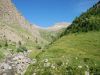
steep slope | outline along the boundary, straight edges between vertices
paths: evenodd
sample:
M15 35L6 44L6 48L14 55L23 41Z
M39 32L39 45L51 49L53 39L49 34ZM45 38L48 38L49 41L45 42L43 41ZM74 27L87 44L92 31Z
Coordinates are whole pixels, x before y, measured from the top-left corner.
M35 40L37 39L39 44L41 44L41 43L43 40L45 44L46 43L48 42L43 39L43 37L42 39L38 30L35 26L30 24L16 9L14 5L12 4L11 0L5 0L7 1L1 0L0 1L0 39L1 41L6 39L7 41L18 43L20 40L25 46L25 44L28 45L34 46Z
M78 17L76 17L76 18L70 26L66 29L65 33L71 33L82 32L95 31L100 30L100 0L99 2L89 9L88 8L87 12L82 14Z
M4 57L8 57L6 56L11 53L12 50L15 54L17 50L18 51L22 51L27 49L28 50L32 50L34 53L34 51L42 48L49 43L49 42L42 37L41 36L40 32L39 31L39 27L38 29L35 25L31 25L20 13L20 12L17 11L15 7L11 1L12 0L0 0L0 62Z
M69 25L65 23L61 23L57 25L56 26L49 29L48 27L48 29L44 29L35 25L30 24L16 8L12 2L12 0L0 0L0 58L1 58L5 55L3 54L8 54L9 52L7 51L11 49L14 50L14 51L20 48L18 48L20 44L21 45L26 48L29 49L33 50L34 55L35 54L34 50L41 49L42 49L48 46L48 44L50 44L59 38L61 34L65 31L66 26L67 26ZM59 26L61 27L56 27Z
M58 40L56 41L52 44L46 49L37 55L36 58L38 62L34 64L30 65L25 74L26 75L30 75L36 73L38 75L99 75L100 73L100 40L100 32L99 28L100 24L100 7L99 9L100 2L99 2L91 8L85 13L78 17L78 19L82 19L81 21L76 21L76 18L73 22L66 30L65 33L68 35L65 35ZM85 19L89 19L87 20L83 22L84 18ZM82 15L84 15L85 17L83 18L83 16ZM87 27L88 25L88 29ZM33 65L35 66L32 66ZM32 70L29 70L30 69Z

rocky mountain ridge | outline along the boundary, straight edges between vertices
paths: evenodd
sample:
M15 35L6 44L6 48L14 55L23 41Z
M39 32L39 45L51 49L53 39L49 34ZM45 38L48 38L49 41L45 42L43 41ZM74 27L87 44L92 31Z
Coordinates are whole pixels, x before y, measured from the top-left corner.
M29 46L33 47L37 45L41 46L42 47L43 47L51 42L53 38L52 39L52 35L56 35L56 34L58 35L58 31L59 32L60 32L59 34L60 35L62 32L59 31L62 29L65 28L70 24L64 23L60 23L56 24L52 27L50 27L46 29L40 27L34 24L30 24L17 9L13 3L12 4L12 0L8 0L4 1L5 0L0 0L0 42L1 44L3 39L3 43L5 41L9 42L9 41L15 44L15 43L19 44L18 43L20 40L22 44L26 46L28 45ZM44 36L40 36L43 34L45 34ZM58 37L58 36L53 36L56 38ZM49 37L46 35L50 34ZM42 29L42 33L41 31ZM46 36L46 40L45 38Z

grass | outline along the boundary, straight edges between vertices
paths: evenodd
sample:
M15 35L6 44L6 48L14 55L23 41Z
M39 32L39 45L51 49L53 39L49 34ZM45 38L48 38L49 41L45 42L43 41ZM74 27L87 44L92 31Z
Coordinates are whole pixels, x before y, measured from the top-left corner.
M47 58L62 58L62 56L70 57L74 56L72 57L86 58L87 58L87 57L97 61L100 63L100 58L99 60L100 55L99 51L100 53L100 32L87 32L89 33L85 33L73 34L67 35L63 37L57 41L48 48L48 50L46 50L43 54L42 53L40 57Z
M0 61L4 56L4 55L2 51L0 51Z
M32 51L29 55L30 58L32 59L36 57L41 51L39 50L32 50Z
M94 54L96 55L100 55L100 54L98 54L98 53L100 49L100 38L99 40L100 36L100 32L89 32L87 33L73 34L71 34L67 36L67 35L63 37L57 41L52 44L45 53L51 53L52 51L52 54L57 53L59 54L60 52L60 54L65 52L70 53L70 52L73 53L72 51L76 52L74 54L81 52L86 52L84 53L88 54L86 53L91 54L95 55ZM59 50L60 49L62 50Z
M41 37L42 37L49 42L53 42L59 38L61 34L65 31L65 28L61 28L63 29L59 29L58 31L44 30L40 29L39 31L41 35Z
M42 52L37 55L38 57L37 59L39 60L37 64L39 65L35 66L33 70L32 71L36 70L37 68L37 66L40 74L41 75L43 75L43 72L48 72L46 71L42 71L44 70L43 64L42 64L44 59L48 59L51 64L55 64L60 66L57 67L57 69L53 70L50 68L50 70L47 71L49 72L53 73L51 74L50 75L54 74L52 75L69 75L68 73L66 74L66 68L70 68L69 67L73 68L73 72L75 75L79 75L80 73L80 72L84 75L84 71L87 70L86 67L87 64L91 70L92 67L94 71L92 72L95 72L95 70L98 66L100 69L100 31L97 31L93 32L81 33L75 34L71 34L63 36L63 37L55 42L51 45L50 44L49 48ZM79 66L81 65L82 67L81 72L77 67ZM61 66L58 64L65 64ZM69 65L65 65L66 63ZM31 68L33 67L32 65ZM30 71L29 73L31 73ZM28 71L27 72L28 74Z

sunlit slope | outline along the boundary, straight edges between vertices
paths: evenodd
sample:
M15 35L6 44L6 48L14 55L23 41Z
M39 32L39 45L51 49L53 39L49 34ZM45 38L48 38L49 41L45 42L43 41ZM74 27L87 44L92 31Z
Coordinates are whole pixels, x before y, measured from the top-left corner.
M28 67L26 73L25 71L25 75L31 75L35 73L38 75L99 75L100 73L100 7L100 1L92 7L86 12L82 14L77 18L74 20L70 26L68 26L59 39L50 44L48 47L39 53L37 53L36 57L33 57L31 53L30 55L31 58L34 58L38 61L34 64L32 64ZM44 34L43 36L45 36Z
M35 72L38 75L81 75L79 74L84 75L86 70L88 73L89 71L90 75L94 74L98 75L100 71L100 31L92 32L91 30L91 32L76 34L72 34L66 35L61 38L55 42L51 45L50 44L49 48L44 50L36 55L37 62L35 64L31 64L27 69L25 73L25 75L31 75ZM32 55L31 56L32 58Z
M37 50L36 46L38 45L41 46L47 44L48 42L40 36L40 34L38 30L35 26L30 24L24 17L16 8L12 2L12 0L0 0L0 59L4 57L5 55L6 57L8 53L9 55L9 50L15 51L17 50L19 46L19 41L22 47L26 47L28 51L29 50ZM38 41L38 43L35 42ZM42 44L40 43L43 42Z
M98 32L92 32L77 34L73 34L67 35L63 37L51 45L46 51L41 54L40 55L40 59L49 58L47 59L55 60L59 60L59 59L63 61L67 61L62 58L65 58L71 60L70 63L70 64L74 62L75 58L79 58L78 59L80 62L83 61L84 58L88 58L92 60L99 65L100 65L100 58L99 60L100 54L100 31Z

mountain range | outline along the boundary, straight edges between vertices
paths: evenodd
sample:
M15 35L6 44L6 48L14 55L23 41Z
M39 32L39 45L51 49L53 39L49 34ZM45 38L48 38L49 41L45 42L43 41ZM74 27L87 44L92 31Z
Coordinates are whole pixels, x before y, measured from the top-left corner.
M49 37L51 40L49 41L43 38L46 37L48 40L48 37L46 35L42 36L40 35L44 34L48 34L54 31L55 32L54 30L57 30L58 31L64 27L65 28L70 24L65 23L61 23L55 26L51 27L47 29L45 29L35 25L36 24L30 24L22 15L16 8L12 2L10 1L12 0L5 0L7 1L1 0L0 1L0 39L1 43L3 39L4 42L5 40L9 43L10 42L14 44L16 43L17 45L20 40L22 44L26 46L30 44L31 44L32 48L33 47L36 45L36 41L35 43L36 39L38 41L38 45L41 46L48 44L52 41L52 38L50 36L52 35L49 35ZM54 36L55 38L58 36ZM56 33L52 34L54 33L51 34L53 35ZM42 34L41 32L42 30Z
M11 0L0 0L0 61L2 61L4 57L4 60L9 54L11 55L18 54L22 53L25 57L24 52L32 51L27 55L28 56L23 58L29 59L37 61L35 62L29 63L29 65L26 70L25 68L25 74L23 75L100 75L100 30L100 1L97 3L92 7L85 12L80 15L80 16L75 18L72 23L60 22L62 23L57 23L52 26L47 28L43 28L38 26L35 24L30 24L24 17L17 9Z

